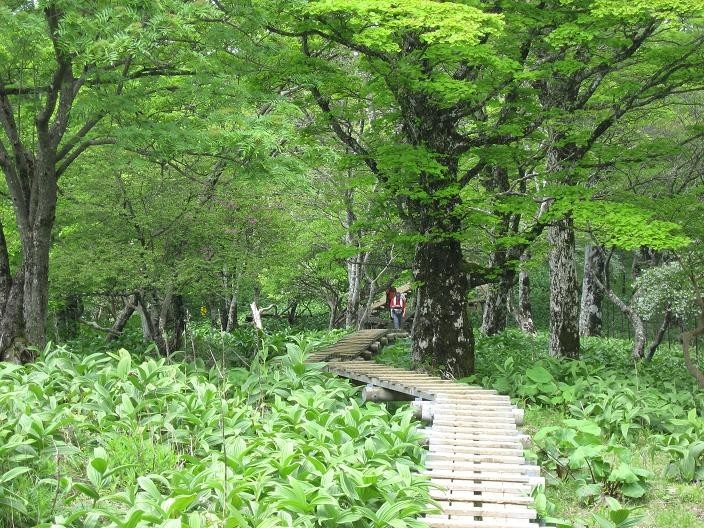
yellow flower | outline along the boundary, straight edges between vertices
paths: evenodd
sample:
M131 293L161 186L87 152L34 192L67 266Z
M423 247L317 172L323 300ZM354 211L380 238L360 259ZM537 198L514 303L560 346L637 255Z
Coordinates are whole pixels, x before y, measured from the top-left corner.
M200 313L203 317L204 316L207 314L207 308L205 306L201 306L200 309Z

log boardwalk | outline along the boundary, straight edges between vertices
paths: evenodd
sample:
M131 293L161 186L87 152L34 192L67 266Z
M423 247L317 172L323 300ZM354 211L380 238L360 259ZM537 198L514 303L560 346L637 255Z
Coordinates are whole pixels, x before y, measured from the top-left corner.
M498 528L533 528L538 526L530 495L533 487L544 482L540 475L539 467L527 463L522 455L527 436L519 434L516 425L522 423L523 413L512 406L509 398L494 391L388 366L357 358L361 356L371 357L371 351L375 351L396 335L387 330L364 330L349 335L332 347L311 356L310 361L325 361L329 372L367 385L364 395L369 399L413 399L419 415L432 426L422 430L429 440L425 471L434 485L430 494L440 505L442 513L427 516L422 520L431 528L469 527Z

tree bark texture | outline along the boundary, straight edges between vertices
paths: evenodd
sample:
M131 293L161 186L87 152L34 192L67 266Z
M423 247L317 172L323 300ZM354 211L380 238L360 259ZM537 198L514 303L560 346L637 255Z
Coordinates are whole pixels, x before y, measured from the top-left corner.
M345 325L350 328L356 328L360 317L360 304L362 289L363 270L369 254L357 254L351 257L346 260L348 283L348 292L346 312Z
M589 244L585 245L584 267L579 324L580 336L601 336L603 325L603 312L602 307L604 295L603 291L598 285L594 279L595 276L599 278L602 283L606 285L605 272L606 257L602 248L596 247Z
M526 268L526 264L530 259L530 254L527 250L522 253L520 258L521 264L518 281L518 301L514 316L518 325L522 332L533 335L536 333L532 312L530 281L528 272Z
M460 378L471 374L474 369L474 338L471 325L467 314L467 305L466 301L469 287L466 274L463 269L463 256L459 241L450 239L433 242L425 242L418 244L414 258L414 278L420 285L418 295L419 303L416 308L413 326L413 357L440 370L442 376L448 378Z
M573 223L572 219L568 217L557 221L548 228L550 279L550 353L555 356L573 358L579 358L580 342L578 324L579 307L577 295L578 291L575 256L575 239Z

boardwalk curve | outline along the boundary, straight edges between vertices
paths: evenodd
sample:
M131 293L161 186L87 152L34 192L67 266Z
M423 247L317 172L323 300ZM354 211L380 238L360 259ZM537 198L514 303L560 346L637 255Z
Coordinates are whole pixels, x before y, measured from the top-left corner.
M429 440L425 472L437 489L431 489L431 495L440 505L442 512L422 519L430 528L470 527L495 528L534 528L538 526L530 494L535 485L544 483L538 467L527 463L523 456L523 450L527 437L518 432L516 425L522 423L522 412L512 406L509 398L494 391L359 359L360 355L368 357L395 335L388 330L364 330L347 336L331 347L311 356L309 361L324 361L329 372L368 385L372 397L386 395L390 399L416 399L417 414L433 425L422 430Z

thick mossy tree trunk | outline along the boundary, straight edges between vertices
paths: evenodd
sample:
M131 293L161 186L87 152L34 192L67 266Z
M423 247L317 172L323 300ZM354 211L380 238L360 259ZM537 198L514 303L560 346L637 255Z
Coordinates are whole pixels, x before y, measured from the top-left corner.
M4 292L0 291L0 359L10 359L6 351L27 343L41 348L46 342L46 329L48 305L48 286L49 252L56 207L57 185L51 151L35 157L33 155L18 167L6 167L6 175L15 210L15 216L21 244L22 265L12 277L7 266L2 264ZM2 247L5 254L0 260L7 261L6 247Z
M594 279L595 276L600 278L601 282L605 284L605 267L606 259L603 249L587 244L585 248L580 315L579 322L580 336L602 336L603 313L602 308L604 296L603 291Z
M550 353L555 356L573 358L579 358L580 341L578 323L579 309L575 254L575 239L573 223L572 219L568 217L557 221L548 228L548 238L550 246L549 256L550 278Z
M440 370L442 376L448 378L460 378L471 374L474 369L474 338L467 312L467 297L469 288L460 241L450 238L441 240L422 242L416 246L413 267L414 278L420 285L418 295L419 303L416 308L413 326L413 361L425 363Z

